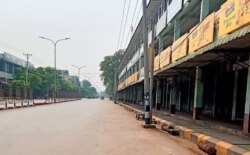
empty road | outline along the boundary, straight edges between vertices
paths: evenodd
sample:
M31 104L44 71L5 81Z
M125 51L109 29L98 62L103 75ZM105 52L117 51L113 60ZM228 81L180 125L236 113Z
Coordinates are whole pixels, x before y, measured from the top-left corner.
M78 101L48 105L27 108L7 110L0 111L0 154L3 155L163 155L191 155L196 154L196 146L186 141L155 130L141 128L141 122L136 120L134 114L125 110L121 107L108 100L90 99L85 99Z

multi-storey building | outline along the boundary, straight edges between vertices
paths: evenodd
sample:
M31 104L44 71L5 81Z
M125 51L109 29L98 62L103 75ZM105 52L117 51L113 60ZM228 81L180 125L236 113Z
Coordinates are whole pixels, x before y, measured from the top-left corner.
M79 78L80 77L76 76L69 75L69 71L67 70L60 69L58 70L57 71L59 76L60 76L65 80L69 81L76 85L80 86L80 83Z
M9 80L15 79L14 78L14 74L15 76L18 67L26 67L26 61L21 59L6 52L2 53L0 53L0 81L5 83L6 82ZM29 63L28 66L29 67L33 68L34 66L33 64Z
M162 108L169 109L170 113L175 113L175 110L192 114L194 120L199 119L201 115L219 120L234 122L242 122L243 131L250 134L250 120L249 116L250 110L250 13L250 0L151 0L147 6L148 32L148 47L150 63L150 69L153 76L153 107L157 109ZM118 82L117 93L118 97L121 101L139 104L143 104L143 82L144 76L142 26L142 19L138 25L128 45L118 69Z

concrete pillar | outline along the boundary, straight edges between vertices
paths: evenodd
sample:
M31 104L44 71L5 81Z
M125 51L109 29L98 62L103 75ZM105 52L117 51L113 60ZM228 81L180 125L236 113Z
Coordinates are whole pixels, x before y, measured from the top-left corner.
M137 101L138 105L141 101L141 86L139 84L138 89L138 103Z
M156 94L156 108L155 106L156 110L160 110L161 100L161 94L162 96L161 91L161 83L160 79L157 79Z
M236 65L235 69L234 82L233 100L232 109L232 111L231 120L235 120L236 107L237 101L237 93L238 89L237 91L238 87L238 73L239 75L238 71L238 67ZM238 63L240 58L238 56L237 59L236 63Z
M245 110L244 118L243 131L246 133L250 133L250 120L249 116L250 110L250 66L248 69L247 83L246 92ZM250 62L250 57L249 60Z
M170 93L170 112L171 114L175 114L176 108L176 103L178 96L177 86L176 84L177 82L176 77L174 77L172 78L172 82L171 86L172 85Z
M176 82L177 88L177 92L176 105L177 107L176 108L179 112L181 108L181 85L182 77L181 76L183 75L179 75L178 77L177 75L177 84Z
M181 30L180 25L181 27L180 23L180 19L176 19L174 22L174 41L176 41L179 37L180 39L181 34Z
M123 91L123 101L125 104L126 100L126 95L124 89Z
M129 91L127 87L125 91L126 95L126 100L125 98L126 102L126 103L130 102L128 101L129 99L129 95L128 91Z
M166 102L165 98L166 100L166 81L164 78L163 82L162 86L163 84L162 93L162 98L161 96L162 100L162 107L165 108Z
M159 36L158 39L159 37L159 49L158 53L160 53L163 49L163 38Z
M193 120L198 120L202 110L203 96L203 83L201 79L202 77L202 69L201 69L197 67L196 70L195 86L194 99L193 117Z
M166 85L166 91L165 96L166 94L165 98L166 102L166 108L170 109L169 106L170 108L169 104L168 99L169 101L169 95L168 97L169 91L169 84L170 86L169 81L167 78Z
M137 99L137 95L136 90L137 92L137 88L138 87L134 86L133 91L133 103L136 104Z
M129 92L130 96L129 102L132 103L133 101L133 88L134 87L130 88Z
M143 105L144 103L144 88L142 84L140 86L140 104Z
M134 104L137 104L139 100L139 86L136 86L136 93L135 91L136 97L136 103Z
M201 21L209 15L210 11L210 6L211 2L210 1L212 0L202 0L201 3L200 19L200 21Z

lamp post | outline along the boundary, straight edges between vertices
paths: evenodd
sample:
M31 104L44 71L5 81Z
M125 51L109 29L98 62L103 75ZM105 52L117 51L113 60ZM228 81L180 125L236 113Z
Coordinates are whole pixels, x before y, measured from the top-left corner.
M80 70L84 67L88 67L86 66L80 66L72 65L72 66L77 68L78 70L78 74L79 80L80 82Z
M56 97L57 83L57 77L56 62L56 48L57 44L61 41L70 39L71 38L66 38L60 39L56 41L51 40L53 39L46 38L42 36L39 36L39 38L47 40L51 42L52 44L53 42L54 48L54 70L55 74L54 83L55 87L54 85L54 103L56 103Z
M72 65L72 66L77 68L78 70L78 75L80 84L80 88L81 86L80 73L81 68L85 67L87 66L80 66ZM80 91L78 89L78 94L80 98Z

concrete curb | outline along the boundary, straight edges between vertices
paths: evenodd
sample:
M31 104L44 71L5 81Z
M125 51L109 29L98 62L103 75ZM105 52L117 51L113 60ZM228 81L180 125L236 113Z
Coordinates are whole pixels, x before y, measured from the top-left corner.
M153 116L153 120L159 125L161 126L165 125L169 126L174 127L175 130L178 130L181 138L186 139L196 144L197 144L200 142L206 143L207 144L213 147L217 150L216 155L250 155L250 151L237 146L232 144L210 136L196 132L194 130L187 128L183 126L178 125L174 123L160 118L155 116ZM119 102L117 102L119 105L123 107L129 111L136 113L143 114L144 112L140 110L134 108Z
M0 107L0 111L9 110L17 109L24 108L34 107L39 106L48 105L61 103L73 101L78 101L76 100L70 100L68 101L64 101L53 103L38 103L27 105L13 107L1 108Z

